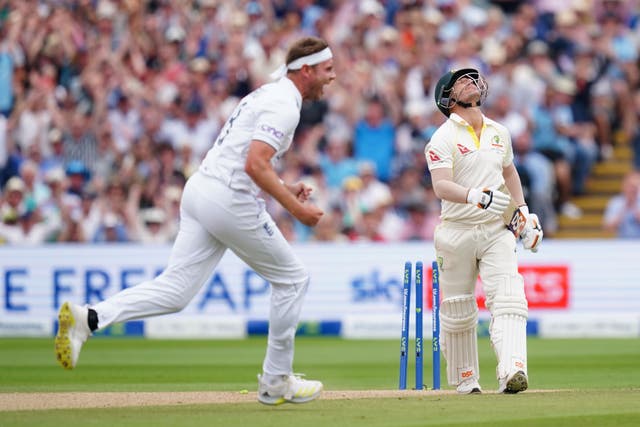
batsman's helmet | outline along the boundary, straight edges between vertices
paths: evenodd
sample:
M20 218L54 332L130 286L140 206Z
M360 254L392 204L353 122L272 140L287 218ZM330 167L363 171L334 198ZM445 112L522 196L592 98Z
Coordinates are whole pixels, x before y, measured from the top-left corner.
M480 101L475 105L480 105L482 101L486 98L487 90L487 85L485 81L480 75L478 70L471 68L462 68L464 69L453 70L449 71L442 76L441 76L436 85L434 94L435 98L435 102L438 108L445 116L450 117L450 108L458 101L452 97L452 89L456 81L460 78L464 76L470 77L480 90L481 94ZM464 104L460 104L464 106L472 106Z

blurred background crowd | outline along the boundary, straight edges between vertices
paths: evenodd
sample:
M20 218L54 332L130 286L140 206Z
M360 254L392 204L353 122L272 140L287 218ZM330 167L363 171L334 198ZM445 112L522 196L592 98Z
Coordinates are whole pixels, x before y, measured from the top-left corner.
M433 103L433 86L449 68L477 67L490 83L484 114L508 126L530 209L541 217L547 237L554 236L560 216L579 217L581 212L571 199L582 194L594 164L610 159L616 144L630 144L635 149L634 166L625 185L637 208L635 228L640 238L640 203L637 199L640 167L640 76L639 72L640 20L638 1L598 0L479 1L463 0L254 0L0 0L0 241L17 246L47 242L171 242L176 233L182 186L195 169L240 98L269 80L269 74L282 64L289 44L302 35L318 35L332 46L338 79L326 89L324 100L305 104L292 148L279 166L284 181L304 180L314 187L313 200L326 211L321 223L313 230L300 225L274 202L269 210L290 241L400 241L432 239L440 208L432 190L423 150L432 133L445 119ZM627 202L623 201L617 211L629 212Z

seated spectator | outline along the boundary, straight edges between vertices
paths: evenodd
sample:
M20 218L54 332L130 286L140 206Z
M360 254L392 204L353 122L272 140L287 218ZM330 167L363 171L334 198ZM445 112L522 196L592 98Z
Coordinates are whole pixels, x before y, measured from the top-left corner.
M161 208L151 207L141 211L137 221L133 222L132 240L136 240L144 244L150 244L154 243L163 244L171 243L173 238L172 230L168 223L166 214Z
M42 205L44 201L50 197L50 192L39 173L38 166L33 160L25 160L20 167L20 175L25 185L25 203L28 209L34 211Z
M349 136L337 133L330 133L325 151L321 156L319 160L319 165L325 177L327 186L329 187L329 191L334 194L340 190L345 179L351 176L356 176L358 172L357 162L352 158L349 152L350 145Z
M345 179L343 183L341 196L335 201L340 207L340 211L343 212L343 217L342 231L348 236L350 240L356 240L358 237L358 232L362 219L362 208L359 199L359 193L362 188L362 182L360 178L356 176L352 176Z
M360 205L367 208L374 209L391 199L391 192L388 185L380 181L376 177L376 167L374 163L369 161L359 163L359 174L362 184L359 197L360 199Z
M60 168L55 168L46 172L44 180L48 187L49 191L49 198L42 203L40 207L40 212L43 218L47 222L55 222L59 223L63 221L64 216L69 214L72 210L80 208L80 197L76 194L66 191L70 181L66 177L64 170Z
M69 193L79 196L84 192L84 189L90 178L90 173L89 171L82 162L73 160L67 164L66 173L68 180L68 185L66 191Z
M377 242L382 242L386 241L380 230L383 211L378 209L370 210L367 208L363 208L361 214L361 220L358 227L356 241Z
M609 200L603 218L603 227L606 231L615 232L617 237L624 238L640 238L640 173L633 171L624 176L620 193Z
M320 242L344 242L348 240L346 236L341 231L341 225L342 219L339 210L332 210L334 209L328 211L323 215L318 223L314 228L314 233L311 237L311 241Z
M112 212L106 212L103 216L102 221L95 234L92 241L95 243L105 243L128 242L129 240L127 230L124 224L118 216Z
M12 225L17 224L19 217L26 211L25 200L24 202L26 187L22 179L18 177L12 177L7 182L4 189L3 197L0 201L0 215L2 223Z

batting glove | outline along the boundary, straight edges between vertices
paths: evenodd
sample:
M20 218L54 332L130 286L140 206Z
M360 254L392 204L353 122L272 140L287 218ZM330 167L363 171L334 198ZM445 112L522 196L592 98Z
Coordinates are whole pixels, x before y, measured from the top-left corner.
M520 239L524 248L533 252L537 252L539 246L543 238L543 231L539 219L537 215L532 213L528 213L528 208L526 211L527 220L526 224L524 228L520 234Z
M475 188L471 188L468 193L467 198L467 203L476 205L478 207L496 215L502 215L510 203L510 196L498 190L490 190L486 188L482 189Z

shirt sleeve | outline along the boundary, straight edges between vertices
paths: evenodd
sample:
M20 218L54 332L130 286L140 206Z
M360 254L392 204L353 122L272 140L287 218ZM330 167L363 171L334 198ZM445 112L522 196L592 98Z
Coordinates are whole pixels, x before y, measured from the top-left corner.
M449 145L439 132L436 132L425 148L425 155L429 170L441 168L453 168L453 151L451 150Z
M264 141L278 151L284 148L293 134L298 124L300 116L298 111L293 105L289 105L282 103L269 103L263 106L256 119L256 125L252 136L252 140L257 140Z

